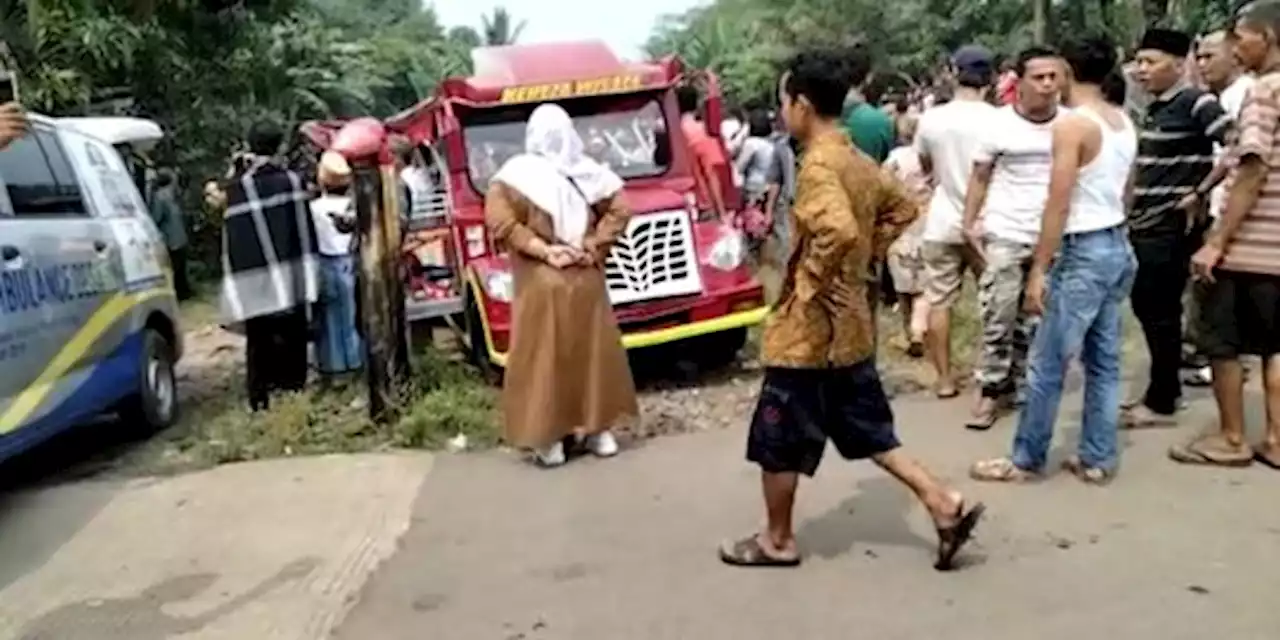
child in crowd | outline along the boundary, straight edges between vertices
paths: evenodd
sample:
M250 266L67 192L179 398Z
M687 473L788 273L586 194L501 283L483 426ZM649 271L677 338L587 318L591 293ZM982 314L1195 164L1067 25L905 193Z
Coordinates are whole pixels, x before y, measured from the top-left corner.
M898 295L898 304L902 317L905 337L897 342L911 357L920 358L924 352L924 336L927 329L928 304L921 294L923 290L924 267L921 252L921 239L925 217L920 215L888 249L888 265L894 288ZM896 119L897 147L891 151L883 166L892 175L906 185L910 194L925 208L932 194L932 188L921 165L919 156L912 145L918 119L913 115L902 115Z

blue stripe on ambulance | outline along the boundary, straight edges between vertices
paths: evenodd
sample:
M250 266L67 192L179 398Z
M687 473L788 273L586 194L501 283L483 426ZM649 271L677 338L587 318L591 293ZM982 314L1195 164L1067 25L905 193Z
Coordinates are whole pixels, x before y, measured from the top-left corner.
M109 356L58 381L58 386L73 389L68 392L45 400L55 404L44 411L37 411L35 419L24 423L17 429L0 437L0 459L16 455L70 427L83 423L136 391L139 383L139 367L142 357L143 333L139 331L127 336Z

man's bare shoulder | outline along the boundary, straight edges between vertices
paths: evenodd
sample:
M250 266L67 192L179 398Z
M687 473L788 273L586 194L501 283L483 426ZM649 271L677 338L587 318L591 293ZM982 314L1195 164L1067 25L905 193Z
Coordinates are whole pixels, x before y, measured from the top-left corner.
M1101 132L1100 124L1088 116L1076 110L1072 110L1063 114L1053 122L1052 129L1056 138L1078 139Z

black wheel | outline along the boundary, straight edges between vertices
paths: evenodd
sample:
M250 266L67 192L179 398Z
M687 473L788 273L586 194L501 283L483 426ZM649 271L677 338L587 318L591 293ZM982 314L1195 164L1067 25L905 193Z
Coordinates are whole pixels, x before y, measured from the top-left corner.
M466 298L465 319L468 338L468 360L481 374L484 380L491 384L501 384L503 370L490 360L487 346L485 329L481 320L478 297L469 289Z
M138 388L136 394L125 402L121 409L121 417L129 428L140 433L153 433L169 427L177 420L178 408L174 354L172 345L158 331L148 328L143 331Z
M724 331L698 338L696 347L699 363L706 369L714 369L727 366L735 362L739 354L746 344L748 333L746 328L738 328Z

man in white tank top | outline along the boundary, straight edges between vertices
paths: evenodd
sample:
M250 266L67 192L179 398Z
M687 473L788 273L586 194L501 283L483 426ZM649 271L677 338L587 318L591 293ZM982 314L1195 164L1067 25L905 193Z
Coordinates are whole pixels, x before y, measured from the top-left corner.
M1031 353L1027 393L1010 456L976 463L970 473L975 479L989 481L1019 481L1044 472L1069 360L1078 354L1085 370L1086 386L1079 453L1065 465L1085 482L1103 483L1111 479L1118 465L1117 435L1121 400L1120 369L1123 309L1138 266L1125 232L1125 192L1137 149L1135 129L1120 107L1106 102L1100 85L1116 66L1115 46L1103 38L1069 44L1062 53L1073 71L1067 99L1073 110L1054 124L1052 174L1040 232L1027 285L1026 310L1041 317Z
M1035 318L1022 311L1023 292L1038 234L1048 189L1052 154L1052 126L1066 110L1058 107L1064 71L1057 51L1036 45L1019 53L1014 67L1018 79L1015 103L996 110L975 155L964 204L964 233L976 252L984 257L984 268L978 280L978 295L982 324L982 346L975 374L980 387L967 428L985 431L993 426L1002 409L1013 404L1024 377L1028 347L1035 328Z

